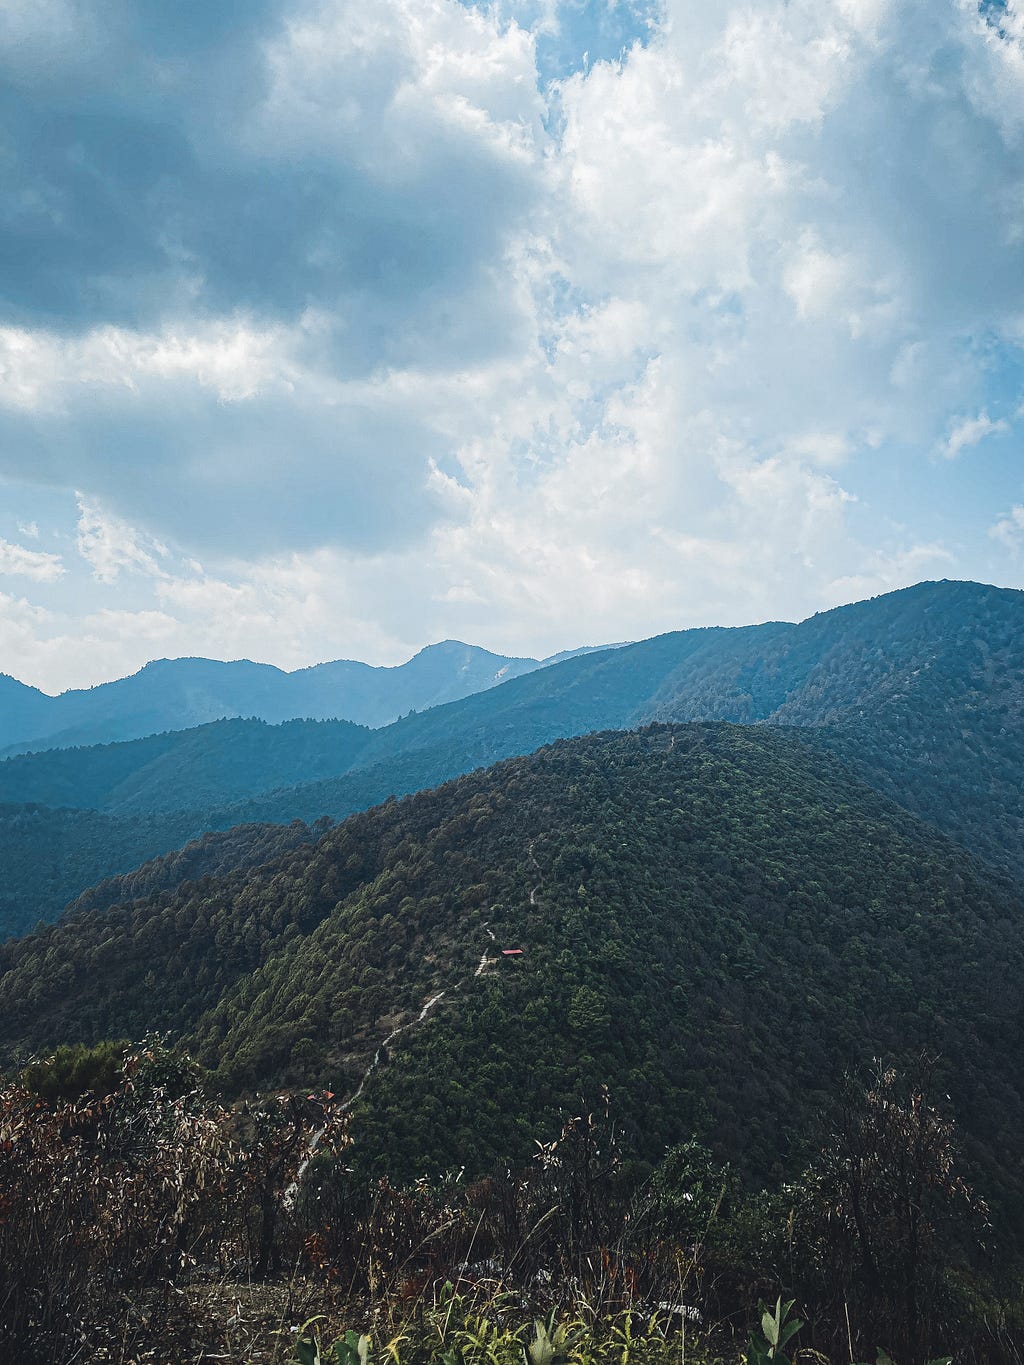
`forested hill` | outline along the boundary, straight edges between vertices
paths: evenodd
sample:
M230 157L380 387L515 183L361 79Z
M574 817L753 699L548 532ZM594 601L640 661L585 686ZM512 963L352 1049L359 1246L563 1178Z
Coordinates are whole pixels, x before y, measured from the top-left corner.
M969 583L926 584L815 616L772 641L696 674L684 668L666 682L636 719L702 720L715 719L808 726L813 739L840 755L866 781L998 866L1024 876L1024 593Z
M286 1083L351 1088L384 1036L445 990L428 1022L399 1035L355 1109L356 1159L410 1172L455 1164L482 1172L499 1159L524 1156L580 1096L608 1083L619 1113L650 1157L696 1129L751 1173L781 1170L844 1067L880 1054L908 1061L924 1047L937 1051L983 1189L1019 1215L1022 1144L1024 915L1019 893L789 730L693 724L574 739L362 814L258 870L202 880L105 911L85 912L0 950L0 1018L6 1050L168 1028L188 1037L231 1087Z
M324 721L294 720L273 726L256 719L229 719L182 731L170 731L132 741L70 749L58 749L13 757L0 763L0 802L26 802L100 810L116 815L183 809L206 810L260 793L341 773L351 767L373 733L366 727L342 720Z
M145 889L174 887L184 880L260 865L286 848L318 838L325 824L250 824L208 834L208 813L182 811L117 818L92 810L56 809L30 804L0 805L0 864L4 870L0 893L0 939L30 932L40 922L52 922L63 907L108 905L136 898Z
M264 821L249 822L253 828L226 832L196 848L185 845L212 830L227 830L241 821L223 803L314 774L333 773L350 765L371 731L347 722L288 722L275 727L253 720L232 720L115 745L49 751L0 763L0 862L5 876L0 891L0 939L29 931L41 920L51 921L84 890L102 881L101 895L110 901L132 898L137 884L152 875L165 887L201 865L206 871L252 865L253 849L285 835L282 830L269 835ZM160 868L139 867L155 857L162 859ZM123 873L121 886L110 882Z
M682 631L614 650L582 655L375 730L297 722L277 727L238 721L121 745L20 757L0 765L0 800L94 806L119 817L117 824L50 816L60 838L47 835L45 814L37 810L30 821L0 820L0 856L10 869L1 931L22 929L39 917L52 918L91 880L131 868L130 849L145 857L170 851L185 837L233 825L342 817L394 796L431 787L462 773L566 736L660 719L800 724L816 743L842 757L863 779L999 867L1024 877L1024 593L974 584L930 583L816 616L801 624ZM148 814L171 806L189 807L155 823Z
M930 583L816 616L801 624L678 632L609 652L578 658L372 733L349 774L238 804L231 820L313 819L326 812L338 818L388 796L426 787L473 768L566 736L609 727L627 728L655 720L717 720L805 726L811 739L851 763L860 777L996 865L1024 877L1024 592L967 583Z

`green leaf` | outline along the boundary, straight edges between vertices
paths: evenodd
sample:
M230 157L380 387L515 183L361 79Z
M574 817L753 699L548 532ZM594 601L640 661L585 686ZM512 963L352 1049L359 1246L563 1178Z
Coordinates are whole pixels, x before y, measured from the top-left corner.
M338 1365L364 1365L364 1359L360 1350L360 1344L363 1339L353 1330L349 1329L343 1338L335 1342L334 1349L337 1359Z
M773 1347L778 1346L779 1332L779 1320L778 1309L775 1316L771 1315L767 1310L763 1313L762 1320L762 1329L766 1340Z
M795 1319L782 1327L778 1344L780 1348L785 1346L788 1341L804 1326L803 1320Z

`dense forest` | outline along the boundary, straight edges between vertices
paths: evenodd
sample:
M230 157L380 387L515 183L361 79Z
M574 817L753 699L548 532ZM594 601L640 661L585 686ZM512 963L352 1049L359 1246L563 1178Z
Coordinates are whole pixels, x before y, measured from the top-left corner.
M457 1163L483 1174L498 1160L522 1160L581 1095L609 1086L637 1152L647 1160L696 1132L749 1179L782 1178L841 1071L883 1054L908 1061L928 1050L940 1055L940 1079L963 1116L968 1155L1004 1229L1022 1226L1022 1190L1010 1161L1024 1115L1019 979L1024 968L1024 926L1018 889L868 788L793 731L720 725L658 726L567 741L355 817L256 869L200 878L128 903L81 911L1 950L0 1018L9 1057L53 1043L133 1036L155 1027L187 1040L228 1093L276 1084L352 1089L384 1037L444 990L428 1028L411 1029L375 1073L353 1111L356 1161L407 1176Z
M28 755L0 764L0 794L10 802L97 808L112 818L108 849L95 841L96 822L54 817L61 833L59 863L41 811L29 822L0 822L0 852L10 870L0 931L19 932L38 918L55 919L67 901L95 881L172 850L203 832L245 824L336 819L566 736L663 720L714 720L803 727L812 740L844 760L865 781L991 862L1020 877L1024 871L1024 672L1017 643L1024 635L1024 593L968 583L937 582L821 614L801 624L677 632L615 650L583 654L374 731L338 723L269 725L239 720L120 745ZM148 819L157 810L165 811L162 824Z
M918 1364L949 1355L1008 1365L1024 1350L1024 1152L1024 950L1021 593L937 583L822 615L802 624L685 632L572 659L373 732L344 722L227 721L123 744L43 752L0 763L0 928L24 934L0 947L0 1353L19 1359L242 1359L372 1365L665 1365L680 1359L790 1365L792 1355Z
M0 865L4 871L0 893L0 938L26 933L41 921L50 922L84 889L115 874L126 873L143 862L201 836L205 826L202 816L187 812L148 814L124 820L98 811L66 808L55 809L30 803L0 805Z
M137 740L81 748L55 749L13 757L0 764L0 802L29 802L56 807L91 808L115 815L206 809L238 800L253 794L337 774L351 767L373 732L346 721L290 721L274 726L253 719L230 719L182 731L170 731Z

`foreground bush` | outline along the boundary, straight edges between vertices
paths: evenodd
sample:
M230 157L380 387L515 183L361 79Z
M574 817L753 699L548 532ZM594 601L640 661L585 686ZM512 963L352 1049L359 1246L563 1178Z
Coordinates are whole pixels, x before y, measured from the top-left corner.
M322 1110L287 1097L231 1111L204 1095L194 1064L154 1041L124 1055L116 1088L106 1095L47 1100L20 1080L0 1089L0 1361L85 1359L106 1334L121 1330L125 1298L146 1296L148 1315L157 1320L176 1311L172 1285L204 1258L222 1264L229 1255L261 1269L279 1265L281 1210L285 1193L309 1147L315 1125L325 1126ZM44 1065L27 1070L47 1090L51 1075Z
M125 1054L108 1093L66 1097L71 1078L109 1081L110 1047L42 1059L0 1090L0 1361L181 1360L212 1351L224 1360L332 1359L339 1365L579 1365L747 1356L750 1365L783 1364L782 1299L798 1303L800 1350L847 1361L889 1357L913 1365L957 1351L977 1362L1019 1361L1024 1334L1013 1295L983 1260L987 1211L958 1174L953 1124L914 1086L887 1069L848 1091L826 1140L799 1180L770 1191L750 1191L698 1141L677 1146L654 1171L633 1159L623 1145L607 1092L572 1116L527 1167L403 1184L350 1169L346 1108L329 1095L279 1094L226 1106L207 1092L196 1065L153 1039ZM207 1287L265 1280L289 1287L276 1325L236 1356L227 1322L210 1317ZM294 1285L328 1308L328 1321L302 1335ZM777 1341L755 1334L777 1319Z

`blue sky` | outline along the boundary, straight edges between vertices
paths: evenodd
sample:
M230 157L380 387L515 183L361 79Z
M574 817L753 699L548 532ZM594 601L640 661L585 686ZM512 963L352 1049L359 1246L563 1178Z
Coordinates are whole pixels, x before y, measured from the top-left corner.
M396 663L430 640L459 636L504 652L534 654L694 625L791 618L927 578L960 576L1024 586L1024 18L1019 8L949 0L699 0L504 0L486 6L452 0L187 0L6 0L0 21L0 669L52 691L118 676L157 656L253 657L292 667L336 656Z

